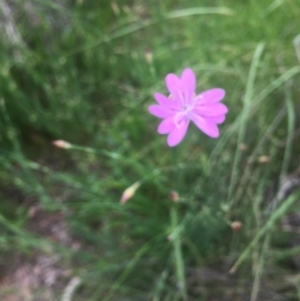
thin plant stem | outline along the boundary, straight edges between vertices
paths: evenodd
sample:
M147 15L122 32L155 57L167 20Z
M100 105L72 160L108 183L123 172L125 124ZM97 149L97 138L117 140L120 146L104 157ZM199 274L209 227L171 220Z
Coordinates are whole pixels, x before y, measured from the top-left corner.
M285 83L285 94L286 98L287 116L288 117L287 124L287 134L286 145L284 153L283 163L281 168L280 177L280 185L282 185L285 177L288 170L288 167L292 156L293 136L295 128L295 122L296 118L295 113L295 108L292 99L291 90L292 84L291 80L290 80Z
M265 224L256 235L245 250L242 253L231 269L229 273L235 273L238 268L242 263L248 256L253 247L256 246L259 241L275 224L287 211L299 198L300 192L300 190L296 190L298 191L288 197L285 202L284 202L276 209L272 215Z
M178 211L178 204L173 203L170 210L171 230L172 235L171 236L173 240L174 252L175 267L176 271L176 276L181 298L185 301L187 300L187 293L186 284L184 263L182 251L182 243L181 234L182 230L180 226ZM126 162L131 160L127 159L116 153L107 152L107 151L98 150L88 147L84 147L76 145L70 144L70 148L75 150L98 155L103 155L116 160L126 161ZM171 168L174 172L174 182L176 183L176 187L178 187L180 182L180 167L178 161L178 156L176 148L173 152L174 164L175 168ZM158 170L153 175L144 177L140 182L143 182L154 176ZM109 299L108 297L104 300Z
M179 289L180 289L181 298L186 301L187 299L187 294L185 274L184 261L182 251L181 228L179 227L178 206L179 204L173 202L170 212L172 235L174 250L174 254L176 273L177 280ZM179 187L180 180L180 176L178 168L176 168L174 176L176 185L176 187ZM178 154L177 149L174 149L173 155L174 159L174 163L177 167L178 159Z
M4 99L0 99L0 112L2 115L8 128L8 137L12 144L13 150L15 154L15 159L17 163L21 166L25 176L27 179L28 183L34 187L36 193L41 197L41 201L46 205L53 204L52 199L45 190L44 188L36 178L35 176L25 164L24 165L25 159L18 138L17 132L12 122L9 114L6 107L6 103Z
M268 233L265 238L263 244L261 252L257 266L256 270L255 275L254 281L251 294L250 301L255 301L257 300L260 287L261 278L263 273L263 270L265 262L265 256L266 256L269 245L271 235L272 234Z
M238 135L236 150L232 169L230 183L228 191L228 202L232 207L233 202L233 198L232 200L234 190L238 181L238 168L241 158L241 152L239 148L239 145L244 142L246 133L246 129L251 107L252 100L254 93L254 85L260 60L264 49L265 44L261 42L257 46L254 53L250 69L247 83L246 90L243 102L243 109L241 113L241 118L239 130Z
M178 226L178 212L176 204L174 204L171 209L170 213L171 217L171 225L173 232L173 233L177 232L175 236L174 234L173 240L174 248L174 254L176 271L176 275L181 295L183 299L183 300L187 300L186 284L184 267L184 263L182 251L182 246L181 235L180 231L175 231Z

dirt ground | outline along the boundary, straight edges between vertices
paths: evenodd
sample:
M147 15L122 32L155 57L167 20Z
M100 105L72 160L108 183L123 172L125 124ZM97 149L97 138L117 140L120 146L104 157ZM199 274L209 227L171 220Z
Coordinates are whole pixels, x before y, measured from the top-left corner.
M17 251L13 254L9 255L7 269L0 272L5 275L0 280L0 301L48 301L59 300L66 301L70 300L70 294L80 283L80 279L74 275L70 266L57 254L50 250L43 252L37 251L29 256L20 255ZM63 213L47 213L41 209L38 205L30 206L28 213L29 219L27 230L37 235L50 240L61 245L69 247L76 250L81 247L79 242L74 241L71 237L66 218Z

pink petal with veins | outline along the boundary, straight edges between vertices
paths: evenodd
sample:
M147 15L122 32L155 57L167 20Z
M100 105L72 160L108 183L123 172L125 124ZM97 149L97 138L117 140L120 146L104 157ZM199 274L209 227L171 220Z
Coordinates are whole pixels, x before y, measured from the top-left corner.
M156 117L161 118L166 118L174 114L169 108L163 106L157 105L150 105L148 108L149 112Z
M170 116L172 117L167 118L162 121L161 122L158 127L158 130L157 130L159 134L167 134L171 132L176 126L174 122L174 116Z
M219 135L219 130L216 124L217 123L215 123L207 118L204 118L200 116L194 115L193 116L192 114L191 119L199 129L205 133L207 135L213 138L217 138Z
M189 125L189 121L187 118L186 120L182 122L180 127L174 127L172 131L169 134L167 140L168 145L171 147L175 146L181 142L186 134Z
M156 93L158 92L154 93L154 97L157 102L162 106L163 106L167 107L171 109L178 110L180 109L180 106L178 102L160 93Z
M197 106L194 108L193 112L202 116L214 116L223 115L227 113L228 112L228 108L222 103L216 103L214 104L209 104L205 105Z
M209 120L217 124L220 124L224 122L226 118L226 115L221 115L217 116L205 117L205 119Z
M185 93L185 96L186 104L191 104L193 100L196 87L196 77L192 69L188 68L184 70L181 75L181 80L182 88Z
M220 101L224 98L225 94L225 92L223 89L217 88L212 88L214 89L207 90L198 95L197 96L195 100L197 103L198 104L211 104L216 103Z
M172 95L173 99L175 99L180 102L182 97L180 92L182 89L180 79L174 74L168 74L165 79L165 82L170 94Z

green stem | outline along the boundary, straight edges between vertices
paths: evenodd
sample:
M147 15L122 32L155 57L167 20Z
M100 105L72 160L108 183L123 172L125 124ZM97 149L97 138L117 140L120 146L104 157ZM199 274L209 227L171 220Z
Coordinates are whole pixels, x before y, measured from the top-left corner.
M293 194L284 201L272 215L265 224L256 235L248 246L243 252L238 259L231 269L229 273L234 273L245 259L246 259L249 254L251 250L268 231L272 228L279 218L281 218L294 203L298 200L300 195L300 190L297 191L297 192Z
M176 204L175 203L172 207L170 212L171 218L172 235L174 247L175 266L176 268L176 275L182 299L187 300L186 282L185 277L184 264L182 250L181 231L177 231L178 223L179 225L178 218L178 213Z
M263 52L264 47L264 43L260 42L257 46L254 53L249 73L245 95L243 101L243 109L241 113L241 121L238 133L237 140L237 144L233 164L228 192L228 203L232 208L233 200L233 194L236 186L238 182L238 171L239 165L242 155L242 154L239 148L240 144L244 142L246 134L247 123L248 121L254 93L254 85L257 74L257 72L259 65L261 56Z
M174 254L177 282L182 300L187 301L187 294L185 274L184 259L183 260L182 248L181 229L179 221L178 212L178 203L173 203L170 212L171 224L172 234L172 238L174 249ZM178 149L174 149L173 152L174 165L177 167L174 171L174 182L176 183L176 187L178 190L180 183L180 175L178 165Z

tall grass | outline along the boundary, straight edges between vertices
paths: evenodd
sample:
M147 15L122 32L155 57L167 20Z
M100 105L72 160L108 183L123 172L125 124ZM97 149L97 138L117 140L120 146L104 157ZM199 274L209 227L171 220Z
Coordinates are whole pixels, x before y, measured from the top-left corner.
M294 194L282 203L273 205L273 211L267 211L286 175L297 167L300 147L297 142L299 85L300 68L293 41L300 29L300 1L200 1L105 1L16 1L1 1L11 10L1 22L2 30L0 81L1 98L0 107L0 177L1 181L0 224L0 267L6 271L5 258L13 251L29 254L31 250L49 251L60 254L72 271L82 279L81 288L73 295L74 300L181 300L179 279L186 285L188 300L230 299L234 294L257 301L267 291L276 294L278 287L277 279L286 285L287 296L297 296L297 291L282 274L295 272L291 238L280 227L280 220L289 213L298 211L298 195ZM155 91L165 92L164 78L167 73L179 73L186 67L192 67L197 75L199 92L212 87L223 87L226 91L225 103L230 110L218 140L209 139L195 128L190 128L186 138L177 148L177 164L173 159L164 137L156 133L157 121L146 112ZM28 208L33 204L39 204L48 212L65 212L73 238L81 242L82 248L78 251L58 244L28 230ZM119 202L122 192L136 181L143 183L132 199L122 206ZM170 225L169 211L173 205L168 196L171 189L180 193L180 202L176 209L176 224ZM57 139L63 139L73 144L69 150L56 149L50 142ZM262 280L276 271L278 277L266 288L259 286ZM230 289L226 289L210 271L224 275ZM239 232L232 231L231 222L239 220L243 226ZM169 235L179 233L181 241L175 248ZM238 276L227 276L233 266ZM9 34L8 27L15 32L14 37Z

